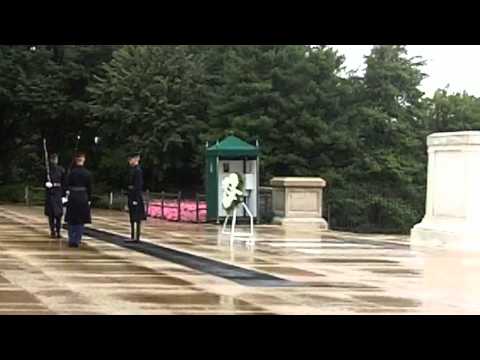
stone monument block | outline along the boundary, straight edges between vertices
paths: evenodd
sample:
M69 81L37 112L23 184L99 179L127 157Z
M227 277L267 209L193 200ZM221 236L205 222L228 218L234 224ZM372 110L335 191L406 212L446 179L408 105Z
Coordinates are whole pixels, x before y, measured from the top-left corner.
M422 222L414 227L411 232L411 244L436 244L459 249L480 249L480 131L469 131L467 132L439 133L428 136L428 169L427 194L425 216Z
M282 178L275 178L270 181L273 188L273 201L274 223L286 226L312 226L324 229L328 229L328 225L322 214L323 196L323 190L326 186L326 181L320 178L307 178L286 177Z

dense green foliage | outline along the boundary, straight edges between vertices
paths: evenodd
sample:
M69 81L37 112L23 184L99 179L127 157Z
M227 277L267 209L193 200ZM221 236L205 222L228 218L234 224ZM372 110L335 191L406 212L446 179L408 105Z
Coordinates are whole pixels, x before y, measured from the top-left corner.
M405 46L376 46L366 60L366 72L363 76L343 75L343 58L328 46L271 45L56 46L0 46L0 184L27 183L38 186L42 175L42 136L47 138L50 151L59 152L64 166L69 165L77 134L81 134L80 148L89 154L89 168L93 171L97 188L102 191L118 190L124 187L127 151L137 150L143 153L147 187L153 191L203 189L205 144L232 133L252 143L258 140L261 146L262 183L267 185L272 176L321 176L329 182L328 204L332 225L359 230L406 230L423 216L427 162L425 138L428 134L441 131L474 130L480 128L480 100L467 94L449 94L442 89L429 99L418 89L425 76L422 72L422 60L409 58ZM98 145L94 145L94 136L101 139Z

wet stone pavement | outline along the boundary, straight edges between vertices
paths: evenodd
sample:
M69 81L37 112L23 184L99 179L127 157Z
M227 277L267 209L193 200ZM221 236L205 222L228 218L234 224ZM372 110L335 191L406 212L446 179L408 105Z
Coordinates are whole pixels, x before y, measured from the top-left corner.
M47 222L41 208L6 205L0 205L0 314L63 314L88 315L92 314L133 315L163 314L168 315L231 315L386 314L480 314L480 253L462 253L433 248L411 248L408 237L356 234L300 230L288 231L276 226L259 226L256 230L256 244L252 247L240 242L231 246L229 239L221 235L219 227L212 225L179 224L150 219L143 230L144 243L137 246L124 245L122 239L130 233L128 217L125 213L94 210L94 221L81 249L69 249L65 241L49 239Z

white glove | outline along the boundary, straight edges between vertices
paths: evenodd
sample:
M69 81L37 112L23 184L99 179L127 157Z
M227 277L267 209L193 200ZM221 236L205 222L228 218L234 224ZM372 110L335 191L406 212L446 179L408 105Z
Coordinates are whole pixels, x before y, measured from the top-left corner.
M137 206L138 204L139 203L135 201L131 204L133 204L133 206Z
M88 202L89 208L91 205L91 201Z
M62 204L66 204L68 202L68 198L66 197L62 197Z
M47 187L45 188L51 189L53 186L54 185L50 182L46 182L45 186Z

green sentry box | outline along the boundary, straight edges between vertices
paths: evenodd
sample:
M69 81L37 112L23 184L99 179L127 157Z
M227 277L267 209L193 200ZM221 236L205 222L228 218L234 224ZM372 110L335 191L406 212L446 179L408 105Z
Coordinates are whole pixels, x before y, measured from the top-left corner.
M247 193L247 205L254 215L258 220L259 188L259 154L260 152L258 143L254 146L234 136L230 136L210 147L207 142L206 183L207 203L208 207L207 220L220 223L220 219L224 218L226 214L221 204L222 196L223 195L221 185L224 177L228 174L235 172L242 174L245 178Z

